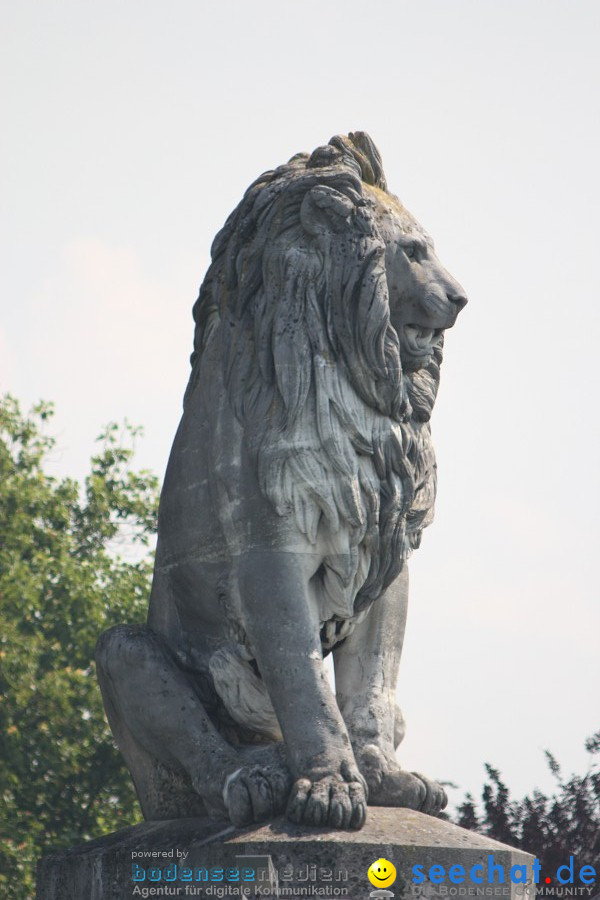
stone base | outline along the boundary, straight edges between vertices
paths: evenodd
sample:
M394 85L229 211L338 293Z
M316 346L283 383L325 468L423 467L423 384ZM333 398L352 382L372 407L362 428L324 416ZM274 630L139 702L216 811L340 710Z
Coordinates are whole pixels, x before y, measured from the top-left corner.
M516 900L534 900L532 856L439 819L409 810L369 807L367 825L358 833L299 828L280 818L271 824L239 830L226 823L208 825L204 819L185 819L141 824L90 842L82 846L42 859L38 867L38 900L129 900L158 897L241 898L311 897L367 900L375 889L366 876L370 865L381 856L395 865L397 878L387 889L395 899L495 897ZM512 866L526 866L529 884L511 883ZM461 884L450 880L449 871L451 866L463 866L465 878ZM433 865L443 867L443 883L431 883L428 872ZM493 884L488 883L489 864L503 867L504 882L499 884L499 870L495 872ZM425 879L420 885L414 882L413 866L421 866ZM472 874L483 883L472 882L469 873L477 863L483 866ZM460 870L454 870L453 878L460 878ZM435 878L442 876L439 869L432 873Z

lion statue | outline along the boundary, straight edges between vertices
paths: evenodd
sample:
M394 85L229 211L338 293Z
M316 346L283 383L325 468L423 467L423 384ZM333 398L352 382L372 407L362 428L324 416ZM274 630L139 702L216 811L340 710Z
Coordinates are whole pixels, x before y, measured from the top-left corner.
M194 308L195 338L183 416L173 444L161 498L155 568L147 626L117 626L102 635L97 647L97 669L109 723L134 780L146 819L208 816L241 826L285 814L294 823L344 829L362 828L368 804L408 807L436 815L447 803L443 787L422 775L401 770L394 753L404 731L395 693L405 625L408 583L407 560L433 515L437 471L428 423L438 388L444 331L452 327L466 300L462 288L437 261L430 237L386 186L380 155L367 133L344 135L263 175L253 183L214 240L211 262ZM323 657L333 652L336 694L324 672Z

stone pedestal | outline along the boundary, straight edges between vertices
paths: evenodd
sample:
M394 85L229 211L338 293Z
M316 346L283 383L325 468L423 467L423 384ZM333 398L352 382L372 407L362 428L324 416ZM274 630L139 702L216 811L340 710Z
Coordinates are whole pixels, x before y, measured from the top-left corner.
M371 863L382 857L394 864L398 877L387 889L397 899L495 897L513 900L534 900L532 856L440 820L410 810L370 807L366 826L360 832L335 832L327 830L299 828L280 818L269 825L239 830L225 823L208 826L204 820L187 819L141 824L90 842L77 848L41 859L38 869L38 900L132 900L139 897L260 898L313 897L367 900L375 889L366 876ZM526 876L528 885L511 881L511 867L527 867L513 871L514 881ZM495 866L492 884L489 879L490 867Z

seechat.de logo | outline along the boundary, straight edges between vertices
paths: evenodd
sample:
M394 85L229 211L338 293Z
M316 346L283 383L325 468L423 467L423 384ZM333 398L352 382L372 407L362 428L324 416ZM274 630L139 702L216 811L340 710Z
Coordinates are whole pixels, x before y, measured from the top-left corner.
M394 896L393 892L387 889L395 882L397 875L395 867L390 861L383 858L379 858L369 866L367 875L369 880L376 890L372 891L369 896L375 900L383 900Z

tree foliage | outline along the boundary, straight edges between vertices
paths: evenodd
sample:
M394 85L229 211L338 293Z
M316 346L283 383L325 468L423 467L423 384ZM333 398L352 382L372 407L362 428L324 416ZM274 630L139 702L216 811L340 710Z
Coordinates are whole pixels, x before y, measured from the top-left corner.
M100 437L100 447L83 486L71 479L56 479L44 470L55 440L47 434L47 423L54 412L50 404L40 404L24 416L15 400L9 396L0 400L0 799L3 809L0 831L0 897L15 900L34 896L34 862L44 852L68 846L137 821L140 816L130 777L113 745L105 720L93 662L94 645L100 633L114 623L144 621L151 574L151 555L148 548L155 527L158 490L157 478L147 471L132 471L133 440L138 432L130 426L109 425ZM124 557L124 548L139 548L136 562Z
M557 872L557 867L566 863L572 854L581 865L588 864L600 870L600 731L586 741L586 749L590 755L590 764L587 773L565 778L555 758L546 751L547 764L556 782L556 790L549 797L537 789L520 801L511 800L508 789L502 780L499 772L489 764L485 766L488 777L482 792L482 809L478 808L472 796L467 794L464 802L458 809L457 824L534 854L541 861L541 874Z

